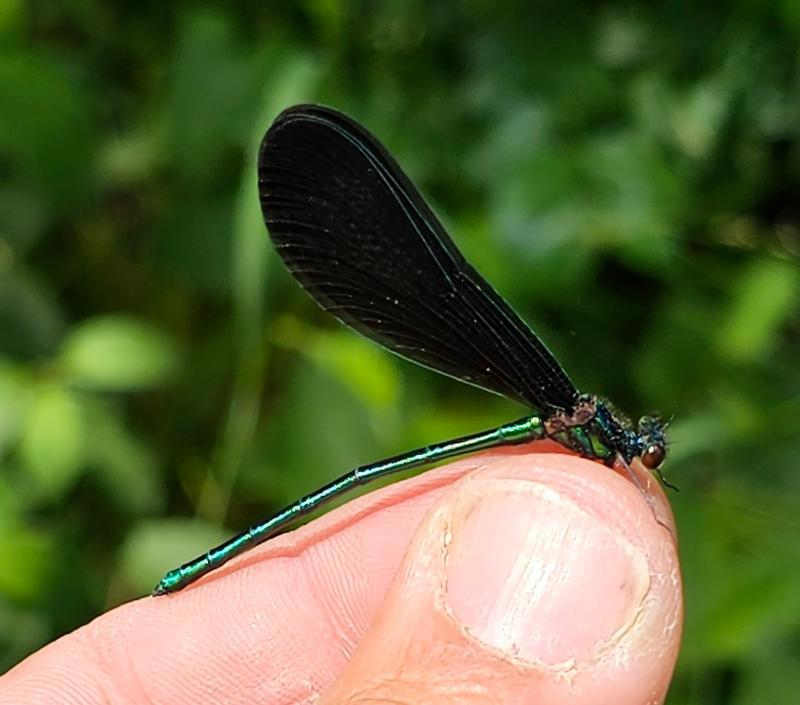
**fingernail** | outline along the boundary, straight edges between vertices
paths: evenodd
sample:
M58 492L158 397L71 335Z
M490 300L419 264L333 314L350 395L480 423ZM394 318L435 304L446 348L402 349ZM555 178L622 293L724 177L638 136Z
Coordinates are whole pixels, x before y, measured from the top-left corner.
M627 538L565 496L544 485L524 480L491 479L464 485L450 523L446 557L447 599L450 611L472 636L489 646L522 659L553 664L592 658L614 644L634 622L649 588L650 574L647 559Z

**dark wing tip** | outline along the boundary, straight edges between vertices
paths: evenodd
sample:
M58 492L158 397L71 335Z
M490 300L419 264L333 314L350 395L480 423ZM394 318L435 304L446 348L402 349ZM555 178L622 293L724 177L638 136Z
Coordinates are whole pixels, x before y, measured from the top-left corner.
M260 146L258 164L260 172L266 161L265 156L275 141L279 132L288 125L296 123L306 123L327 124L333 126L338 125L346 128L350 131L364 131L360 126L344 114L332 108L315 104L297 104L283 110L275 119L265 134Z

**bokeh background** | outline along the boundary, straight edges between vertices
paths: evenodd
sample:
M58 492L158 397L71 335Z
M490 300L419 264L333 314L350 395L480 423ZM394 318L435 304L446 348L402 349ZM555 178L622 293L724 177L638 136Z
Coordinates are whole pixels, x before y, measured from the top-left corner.
M321 313L282 269L266 238L256 199L254 156L264 129L283 107L309 99L338 107L364 123L387 144L431 202L469 258L538 330L582 388L606 395L633 415L655 410L672 419L669 476L682 490L671 495L681 532L687 608L686 636L670 705L797 703L800 673L800 4L792 0L720 2L348 2L130 3L1 1L0 6L0 670L114 605L148 592L163 571L357 464L519 416L515 405L402 362L350 333Z

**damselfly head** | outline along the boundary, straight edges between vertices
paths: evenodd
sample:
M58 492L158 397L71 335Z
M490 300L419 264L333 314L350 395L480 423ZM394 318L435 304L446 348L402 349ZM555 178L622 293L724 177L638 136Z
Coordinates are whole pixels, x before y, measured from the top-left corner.
M667 445L664 431L665 425L659 418L651 416L643 416L638 423L638 436L639 454L642 464L650 470L658 469L665 459L667 451Z

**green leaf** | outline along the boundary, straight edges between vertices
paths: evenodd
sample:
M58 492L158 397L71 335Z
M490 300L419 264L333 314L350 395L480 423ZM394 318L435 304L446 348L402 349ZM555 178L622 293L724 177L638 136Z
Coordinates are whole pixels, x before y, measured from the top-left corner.
M762 705L766 703L791 703L797 701L797 694L800 687L800 671L796 657L792 652L791 639L784 642L778 641L768 645L773 648L765 648L763 642L758 642L753 645L751 657L748 661L738 689L739 694L734 705Z
M177 362L177 352L171 338L151 325L135 319L118 316L111 316L92 319L81 324L71 332L64 344L60 356L60 360L68 380L72 383L86 388L110 391L136 390L150 388L164 382L174 372Z
M23 23L24 19L24 4L22 0L0 0L0 34L5 35L10 35L15 34Z
M673 106L672 121L675 139L679 147L692 157L704 159L713 148L723 131L719 128L726 117L731 103L732 91L725 81L715 76L710 80L697 83L684 95L676 99Z
M43 285L42 281L21 268L17 268L9 272L0 272L0 348L4 353L16 356L38 356L50 354L59 341L62 330L61 310L53 292L49 287Z
M10 526L1 526L0 531L0 588L0 595L19 601L31 601L49 589L54 545L52 539L41 532L30 528Z
M92 431L87 438L87 456L96 475L113 501L128 512L140 514L161 509L164 501L163 488L152 449L137 438L124 424L120 414L110 404L92 403L87 410L87 417Z
M47 212L46 203L39 191L32 187L13 182L0 184L0 271L5 276L16 265L15 257L28 251L33 244L37 242L43 233L47 222Z
M164 159L163 147L159 140L160 136L159 132L151 123L124 134L114 133L104 145L99 155L98 169L104 183L129 186L151 177Z
M744 363L753 362L763 357L773 346L780 326L794 313L800 285L800 276L796 264L778 259L759 259L753 263L741 278L736 287L733 305L719 329L718 345L721 352L729 360Z
M82 411L72 392L57 383L47 381L34 389L23 432L19 452L26 469L42 491L53 498L59 496L74 482L81 470L84 460L85 441Z
M241 144L246 139L253 108L253 93L255 73L249 61L249 55L237 36L228 15L218 10L203 9L187 15L180 28L177 50L171 72L171 95L167 105L168 145L173 150L176 167L184 177L193 180L202 180L214 175L209 169L231 143Z
M400 394L401 380L393 356L364 338L345 330L316 330L306 326L294 318L286 316L277 320L274 326L274 336L282 345L295 349L307 359L315 363L318 368L347 388L358 400L373 410L385 411L397 405Z
M390 408L397 404L400 392L400 380L396 365L389 354L384 352L377 346L362 337L353 335L348 331L320 332L307 353L316 363L340 382L359 399L371 408L384 409Z
M342 383L317 364L300 365L300 373L290 378L282 396L280 407L271 419L268 441L253 454L251 463L243 467L241 484L246 490L246 496L284 504L368 459L380 457L375 436L393 421L390 414L369 414L362 401L353 395L343 392Z
M28 393L29 381L23 373L12 365L0 361L0 453L15 442L23 426L23 421L27 409L29 397Z
M58 210L74 212L89 194L91 185L93 154L92 132L89 117L91 113L86 90L79 89L72 74L53 56L22 50L0 53L0 149L9 156L20 179L46 195L48 203Z
M43 645L53 636L51 618L39 606L23 609L10 601L0 601L0 632L3 636L1 642L4 665L11 665L15 664Z

